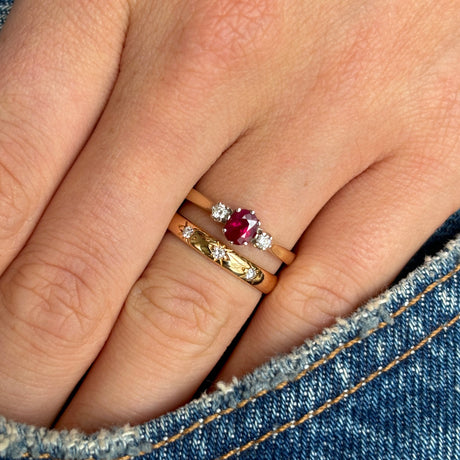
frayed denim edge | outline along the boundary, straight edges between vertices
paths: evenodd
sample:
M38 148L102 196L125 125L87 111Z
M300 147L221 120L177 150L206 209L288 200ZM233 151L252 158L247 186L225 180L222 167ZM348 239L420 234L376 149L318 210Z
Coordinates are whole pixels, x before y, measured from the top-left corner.
M101 430L91 435L85 435L77 430L65 431L50 430L46 428L39 428L6 420L5 418L0 416L0 455L13 459L24 458L24 454L36 458L43 454L49 454L51 458L76 459L88 458L101 459L114 459L126 455L138 455L140 450L151 448L151 443L143 442L139 426L133 427L127 425L123 427L111 430Z
M58 431L35 427L10 421L0 416L0 455L13 459L22 458L25 453L34 458L46 453L53 458L73 459L78 460L90 458L111 460L124 456L135 456L142 452L152 452L152 440L159 439L166 434L163 429L169 425L167 421L178 417L183 420L189 418L191 409L196 413L206 413L228 407L234 407L242 400L253 396L263 390L271 390L284 381L292 380L307 366L332 349L356 336L365 337L369 331L382 322L392 323L391 314L395 307L390 305L397 299L403 299L416 292L408 292L420 283L426 286L453 268L460 259L460 234L444 247L436 256L427 258L424 264L411 273L402 281L381 295L370 301L346 319L338 319L335 325L326 329L313 340L309 340L289 354L276 357L249 374L228 384L222 382L218 384L218 390L210 395L206 394L174 412L170 413L144 424L133 427L128 425L110 430L101 430L88 436L76 430L66 431Z

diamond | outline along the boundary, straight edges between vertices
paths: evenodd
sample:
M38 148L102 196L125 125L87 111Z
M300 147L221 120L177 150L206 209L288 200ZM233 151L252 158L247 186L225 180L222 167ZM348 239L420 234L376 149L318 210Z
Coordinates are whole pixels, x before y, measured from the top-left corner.
M194 228L193 228L189 226L185 226L182 231L182 234L183 238L188 239L192 236L194 232Z
M254 212L246 209L240 209L240 208L232 213L223 230L224 234L228 241L237 245L248 244L254 237L260 224Z
M251 267L251 268L248 269L245 274L245 279L248 281L250 281L254 279L257 275L257 271L256 269Z
M218 203L212 206L211 215L214 220L218 222L225 223L227 222L229 218L232 213L232 209L231 209L221 202Z
M253 242L254 246L259 249L264 250L271 248L272 244L272 236L265 232L260 229L257 232L256 236L254 237Z
M215 245L210 248L211 254L214 260L216 261L220 261L226 259L227 256L226 249L220 246L216 245Z

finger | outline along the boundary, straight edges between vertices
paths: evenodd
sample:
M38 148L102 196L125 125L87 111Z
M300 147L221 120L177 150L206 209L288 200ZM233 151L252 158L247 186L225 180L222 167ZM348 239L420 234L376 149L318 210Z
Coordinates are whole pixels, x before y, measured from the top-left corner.
M432 161L427 168L423 163L417 167L417 156L413 154L402 159L396 156L374 165L344 188L327 204L308 229L297 247L297 257L294 263L283 271L276 289L263 301L245 333L220 375L219 379L228 380L233 376L239 376L279 353L287 352L334 322L336 318L346 316L367 299L376 294L391 282L408 260L441 223L460 205L460 198L456 184L459 180L458 173L447 172L447 168Z
M16 419L38 424L50 423L76 384L100 351L130 289L147 264L163 235L172 216L191 187L243 130L248 107L236 99L230 109L224 101L228 72L203 72L195 57L170 55L168 49L153 60L151 50L159 43L141 41L142 50L128 37L120 73L109 102L92 136L56 193L27 244L1 278L0 335L0 373L2 384L0 396L0 412ZM150 23L138 12L137 22L133 22L134 33L151 39ZM171 30L164 30L164 37L171 38Z
M298 81L298 75L303 75L302 82L314 82L314 76L307 70L294 66L294 72L288 78L262 79L273 83L277 97L269 109L278 116L252 117L258 123L250 124L246 133L219 161L200 184L200 190L217 200L227 200L234 206L243 205L264 210L263 225L285 246L291 246L314 215L336 191L369 164L369 157L389 147L394 138L391 134L397 123L387 123L388 132L384 132L381 121L367 115L372 111L369 103L361 104L365 97L351 103L349 86L339 93L335 91L343 76L317 85L308 95L307 109L305 88L297 87L291 91L278 91L276 83ZM207 300L205 283L197 281L201 275L206 280L204 269L189 263L180 256L175 256L156 267L157 254L153 259L155 278L147 276L139 292L133 289L139 298L127 301L111 337L63 419L62 424L74 424L91 430L96 424L117 423L122 418L135 422L156 414L189 396L196 388L196 383L205 377L223 351L229 336L226 329L224 340L215 347L210 346L209 336L218 339L224 327L210 327L211 334L202 333L199 342L186 325L199 323L226 324L234 336L242 323L241 316L226 318L233 304L245 305L243 317L247 317L255 304L254 299L247 299L243 286L232 290L232 297L221 287L224 309L217 310L218 320L213 319ZM228 24L224 34L211 28L204 28L205 34L212 32L213 41L209 45L221 66L228 53L246 48L238 41L256 35L253 30L235 34L235 22L241 15L248 23L265 1L245 13L231 14L231 21L225 22L225 14L206 24ZM256 58L259 74L269 76L271 69L259 66L264 50L280 49L278 33L269 47L259 49ZM120 363L116 370L111 362L119 351L126 356L123 350L130 350L136 358L128 364ZM267 93L253 87L243 100L252 101ZM270 269L275 269L279 262L259 256L257 261ZM228 274L215 272L217 289L226 282ZM240 65L246 81L261 81ZM237 37L237 42L229 46L215 37ZM172 335L174 344L183 342L183 346L176 346L166 355L168 339ZM171 267L177 266L184 279L177 279ZM189 216L203 227L206 221L198 221L198 214ZM338 161L347 151L351 160ZM152 394L151 381L161 390ZM374 88L369 88L370 98L375 101ZM236 92L233 87L225 105ZM183 385L177 384L186 374L187 378ZM184 296L190 308L182 307ZM264 127L255 135L255 126ZM353 82L358 81L353 67ZM317 60L313 66L324 68ZM195 361L207 364L195 367ZM158 278L162 280L161 286L154 281ZM127 332L116 332L122 326ZM129 336L133 341L120 340ZM181 321L177 322L177 307ZM311 201L301 200L307 195ZM187 276L181 269L187 267ZM237 8L244 9L240 1ZM278 55L269 57L276 61ZM158 323L164 331L158 331Z
M76 395L57 424L57 428L78 427L88 432L103 426L109 426L127 421L134 423L142 421L176 407L188 400L233 338L234 330L244 323L247 313L246 302L256 303L260 296L258 291L249 286L240 286L241 281L226 274L230 278L220 285L222 268L209 262L193 251L171 234L167 234L150 265L133 288L107 343ZM233 298L232 310L228 309L228 298ZM118 399L116 407L112 404Z
M190 398L222 355L259 300L260 293L194 252L171 235L167 235L146 270L131 291L108 342L57 426L69 428L76 426L89 431L97 428L127 421L137 423L176 407ZM305 186L304 152L318 141L313 134L305 142L304 133L296 129L275 131L269 125L239 139L213 167L199 184L200 191L234 207L245 206L263 212L263 226L284 246L291 247L320 207L348 180L351 168L350 163L332 166L333 160L329 161L329 168L319 168L312 159L311 181ZM269 254L259 252L253 247L235 246L231 248L275 272L280 263ZM193 205L183 209L191 221L223 238L221 227ZM310 154L332 159L341 145L357 148L351 134L344 129L345 137L339 135L328 143L322 156L317 151ZM289 159L290 167L284 178L282 169L271 167L270 159L277 155ZM305 193L313 198L308 201L296 199ZM242 163L250 173L251 181L241 170ZM287 145L283 140L285 136L293 141ZM370 153L372 140L367 146ZM362 165L355 164L356 171Z
M118 60L123 44L129 14L121 1L103 5L99 2L68 2L59 8L54 1L32 2L17 0L0 37L0 274L5 269L26 241L60 181L87 139L107 99L118 70Z

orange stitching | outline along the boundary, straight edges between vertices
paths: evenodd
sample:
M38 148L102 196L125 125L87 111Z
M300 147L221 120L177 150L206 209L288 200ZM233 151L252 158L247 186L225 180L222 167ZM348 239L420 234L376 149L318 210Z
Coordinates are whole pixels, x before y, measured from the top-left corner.
M226 460L234 455L245 451L253 446L258 445L275 435L283 432L290 428L293 428L300 425L306 421L320 414L346 397L353 394L366 384L370 382L380 375L388 371L424 346L428 342L442 331L447 329L457 322L460 318L460 313L447 323L440 326L433 331L420 342L406 351L405 353L398 357L383 368L374 372L353 387L345 391L333 399L314 410L310 411L299 419L285 424L276 429L269 431L259 438L251 441L244 445L234 449L219 458L218 460Z
M51 459L51 455L47 453L46 454L42 454L37 457L40 459ZM26 453L22 455L22 458L30 458L31 456L31 454L30 453ZM93 460L91 459L86 459L89 460Z
M322 358L304 369L295 377L291 380L287 380L280 383L272 390L263 389L251 397L241 401L238 405L226 409L211 415L199 422L194 423L186 429L152 445L152 449L155 450L169 443L173 442L222 416L230 413L237 409L241 409L249 403L263 396L271 391L277 391L282 389L290 383L298 381L302 378L309 372L317 368L326 362L334 358L337 354L346 349L361 341L361 338L357 337L336 348L328 355ZM433 290L437 286L441 284L450 278L460 270L460 263L450 272L441 278L435 281L428 286L423 291L401 307L401 308L391 315L393 319L415 304L426 294ZM386 326L387 322L381 322L378 326L369 331L369 335Z
M208 416L203 420L196 422L185 429L152 445L152 450L157 450L165 445L176 441L198 429L210 423L224 415L229 414L238 409L241 409L249 403L256 400L270 392L281 390L290 383L298 381L311 371L337 356L340 352L351 347L355 344L360 342L362 338L356 337L348 342L339 346L327 355L304 369L292 379L281 382L274 388L270 390L265 389L242 401L234 407L230 407L226 409L217 411L213 414ZM460 263L454 269L442 277L436 280L429 285L424 290L402 306L394 313L390 316L393 318L397 317L409 308L414 305L425 295L460 271ZM387 322L381 322L378 326L368 331L368 336L387 325ZM130 460L134 458L133 456L122 456L114 460ZM22 457L26 458L31 456L26 452ZM49 454L42 454L48 456L39 458L51 458ZM144 452L140 452L137 456L146 454ZM84 460L93 460L91 457Z

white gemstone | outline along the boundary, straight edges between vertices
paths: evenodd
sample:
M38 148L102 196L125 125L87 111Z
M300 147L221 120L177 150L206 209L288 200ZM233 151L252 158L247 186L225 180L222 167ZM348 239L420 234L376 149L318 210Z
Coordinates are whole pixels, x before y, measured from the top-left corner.
M218 222L225 223L227 222L229 218L232 213L231 209L221 202L218 203L212 206L211 215L214 220Z
M253 242L254 246L262 250L266 250L272 247L272 238L269 234L262 231L263 230L258 230L258 231L255 237L254 236Z
M253 280L256 276L257 274L257 270L251 267L251 268L248 269L245 274L245 279L249 281Z
M194 228L193 228L189 226L185 226L183 230L182 229L182 234L183 238L188 239L191 237L194 232Z
M219 246L213 246L211 249L211 253L213 257L214 260L217 261L224 260L226 257L227 256L225 248L223 248Z

